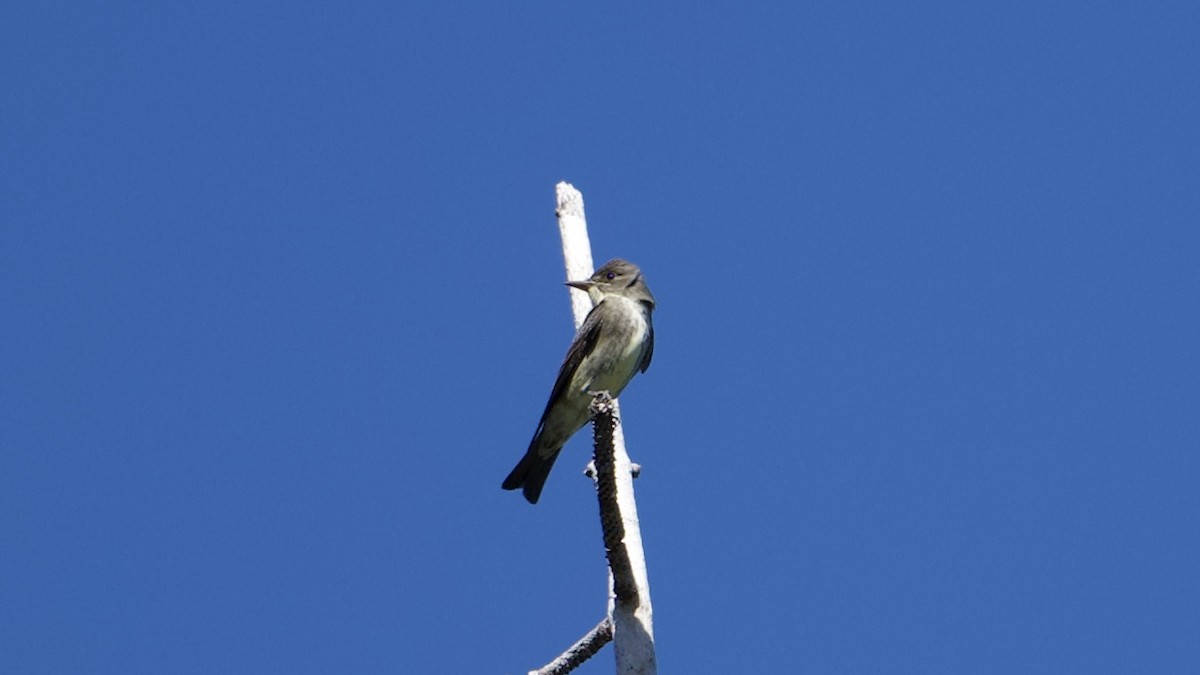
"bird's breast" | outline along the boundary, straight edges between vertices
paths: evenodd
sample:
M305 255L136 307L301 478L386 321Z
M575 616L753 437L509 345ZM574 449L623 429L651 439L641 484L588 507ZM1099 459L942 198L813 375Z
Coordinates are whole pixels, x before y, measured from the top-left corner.
M584 388L591 391L607 390L614 396L618 396L634 375L642 361L650 328L645 309L638 302L617 296L607 298L605 303L613 303L603 317L603 327L599 341L587 361L591 361L589 383Z

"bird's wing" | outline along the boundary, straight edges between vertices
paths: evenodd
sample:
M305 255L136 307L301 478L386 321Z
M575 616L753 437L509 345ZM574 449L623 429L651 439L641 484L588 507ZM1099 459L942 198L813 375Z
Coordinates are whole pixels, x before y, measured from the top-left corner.
M539 424L539 428L549 414L554 402L559 400L569 386L577 369L583 361L594 349L601 331L601 327L599 318L602 301L589 312L576 337L573 341L561 366L552 391Z
M652 358L654 343L654 337L653 326L648 317L648 333L644 352L639 367L640 372L645 373L649 366Z

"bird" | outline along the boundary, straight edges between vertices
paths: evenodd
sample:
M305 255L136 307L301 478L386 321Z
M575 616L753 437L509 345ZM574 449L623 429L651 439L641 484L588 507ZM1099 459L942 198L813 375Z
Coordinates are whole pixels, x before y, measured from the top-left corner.
M522 489L523 496L531 504L537 504L549 473L565 443L589 421L589 406L595 392L606 391L614 398L620 395L636 373L646 371L650 365L654 346L652 319L655 301L637 265L621 259L613 259L603 265L587 280L565 282L568 286L587 292L594 304L571 344L560 368L548 401L527 451L502 484L504 490Z

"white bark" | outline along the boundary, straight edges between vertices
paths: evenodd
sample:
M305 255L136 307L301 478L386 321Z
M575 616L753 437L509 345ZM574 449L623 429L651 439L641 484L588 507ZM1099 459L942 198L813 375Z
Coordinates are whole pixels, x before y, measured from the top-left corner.
M594 272L594 266L584 212L584 206L582 194L567 182L560 182L556 187L556 211L562 244L567 281L587 280ZM587 293L575 289L570 294L575 326L577 331L593 306Z
M613 414L618 421L613 436L617 487L617 500L625 533L624 544L627 550L633 579L627 581L637 589L635 601L630 603L617 602L611 568L609 580L609 618L612 624L618 675L652 675L657 672L653 638L652 606L633 486L632 466L625 448L619 405L615 400ZM594 271L581 193L568 183L562 182L556 186L558 220L568 281L588 279ZM592 306L587 294L581 291L571 292L576 330L580 327Z

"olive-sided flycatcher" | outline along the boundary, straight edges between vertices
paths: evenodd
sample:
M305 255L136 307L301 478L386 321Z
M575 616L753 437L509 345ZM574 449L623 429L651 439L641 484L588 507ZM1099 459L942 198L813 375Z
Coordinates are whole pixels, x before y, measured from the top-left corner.
M587 292L594 305L574 339L562 364L548 402L527 452L502 484L504 490L523 488L523 496L531 503L537 502L549 473L564 443L588 422L592 392L607 391L616 399L637 372L648 369L653 351L653 332L651 316L655 302L637 266L621 259L614 259L604 265L588 280L567 282L567 285Z

